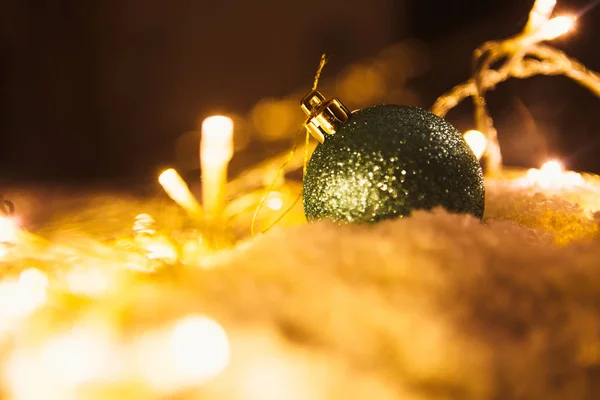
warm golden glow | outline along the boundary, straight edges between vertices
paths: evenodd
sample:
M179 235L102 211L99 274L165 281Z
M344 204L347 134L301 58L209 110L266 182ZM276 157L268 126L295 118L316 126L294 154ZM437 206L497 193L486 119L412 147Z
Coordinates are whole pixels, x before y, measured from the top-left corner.
M147 251L147 258L155 260L161 260L170 263L174 263L178 258L178 254L176 249L172 242L165 236L157 236L148 239L144 244L144 247Z
M0 319L4 320L25 317L46 303L48 280L44 273L36 269L30 268L21 272L18 280L6 280L0 283ZM0 326L0 333L3 329Z
M20 349L11 355L6 364L5 377L13 399L32 399L36 398L53 399L73 399L82 397L73 395L80 386L95 380L101 381L114 377L116 372L124 367L115 348L110 331L104 327L95 326L93 327L76 327L54 335L42 344L35 345Z
M533 12L547 16L551 13L556 5L557 1L555 0L537 0L535 3L534 7Z
M386 86L385 81L381 73L375 68L369 66L357 65L351 65L344 70L337 82L336 88L340 98L349 103L354 104L363 102L369 104L378 99L386 90Z
M19 276L19 283L22 287L26 287L36 292L40 293L44 292L44 296L39 297L45 297L45 291L49 283L48 278L45 273L35 268L29 268L22 271Z
M255 105L251 113L251 121L261 137L268 140L281 139L287 136L296 129L302 122L301 115L297 114L298 102L289 100L279 99L264 99Z
M18 230L16 222L13 218L9 217L0 216L0 243L15 243L17 238L17 234Z
M475 57L473 75L466 81L457 85L446 93L438 97L431 109L433 113L443 118L452 109L469 97L473 97L475 108L474 112L475 124L485 134L488 141L485 153L486 176L500 176L503 168L502 154L496 129L485 100L486 93L495 88L501 83L512 78L524 79L540 75L551 76L561 75L573 80L597 96L600 92L600 75L560 50L551 46L538 46L540 42L554 39L572 30L576 21L575 16L560 16L552 18L556 0L536 0L530 12L528 22L521 32L502 40L485 41L474 52Z
M230 160L233 154L233 136L234 124L231 118L224 116L212 116L205 119L202 124L201 139L201 153L200 155L202 163L221 164Z
M534 5L530 13L528 25L529 32L530 31L538 28L548 21L556 5L556 0L537 0Z
M543 164L540 169L529 169L526 175L526 179L529 184L537 186L543 189L557 189L573 187L581 185L584 183L583 177L578 173L571 171L565 171L563 166L558 160L550 160Z
M76 328L66 333L58 336L46 344L42 352L40 361L56 383L61 386L74 387L101 377L105 368L110 366L110 343L100 332L87 328Z
M274 211L279 211L283 206L283 201L281 193L277 192L272 192L274 193L271 193L266 201L266 204L268 208Z
M535 9L540 12L545 13L551 12L554 8L556 6L557 0L537 0L535 4Z
M475 130L469 130L463 136L465 140L479 161L483 155L487 146L487 140L483 134L479 131Z
M562 165L559 161L553 160L549 161L548 161L541 166L540 171L545 174L549 176L559 177L564 171L564 169Z
M186 387L199 386L217 376L228 366L230 359L230 349L229 340L225 331L215 320L202 316L187 316L178 321L168 330L149 333L140 338L136 346L139 372L143 380L157 391L166 392ZM148 354L152 354L152 362L148 362Z
M234 148L233 141L233 122L230 118L223 116L213 116L204 120L202 127L202 133L200 147L200 162L202 185L202 202L208 218L214 221L220 219L225 208L226 195L227 173L228 165L233 155Z
M188 186L175 169L168 169L159 176L159 182L171 199L188 212L192 217L202 217L202 209L200 205L189 189Z
M224 141L228 141L233 135L233 129L234 125L232 119L226 116L221 116L217 115L206 118L202 123L202 133L205 140L217 141L221 142Z
M216 376L226 368L229 362L230 354L229 342L225 330L214 320L201 316L191 316L178 321L170 335L168 346L174 368L173 372L196 384L201 383Z
M93 297L102 295L109 291L111 284L111 278L107 271L97 267L86 266L77 266L65 275L65 284L69 291L76 294Z
M543 25L537 35L540 39L545 40L552 40L568 32L573 29L576 20L572 17L566 16L561 16L553 18Z

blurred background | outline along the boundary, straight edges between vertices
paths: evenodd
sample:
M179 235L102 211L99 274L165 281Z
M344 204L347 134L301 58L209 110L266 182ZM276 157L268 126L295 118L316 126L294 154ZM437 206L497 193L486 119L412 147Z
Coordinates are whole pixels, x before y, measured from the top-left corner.
M154 181L163 166L175 166L186 177L198 177L198 129L203 117L219 112L235 117L237 152L232 164L232 175L261 159L290 147L291 142L303 119L298 100L310 89L321 52L331 57L322 77L322 91L329 96L338 95L352 109L380 103L401 103L429 108L438 96L469 77L471 53L483 41L511 36L521 30L534 0L460 0L306 0L302 2L267 0L217 2L204 0L2 0L0 8L0 179L21 182L62 182L119 186ZM600 173L600 100L563 77L537 77L524 81L509 80L487 95L507 164L536 167L549 156L561 158L570 169ZM600 70L600 54L596 49L600 34L600 7L594 7L581 16L574 31L553 43L595 70ZM450 112L448 119L463 131L473 127L470 102ZM590 1L560 0L556 12L577 12L590 5Z

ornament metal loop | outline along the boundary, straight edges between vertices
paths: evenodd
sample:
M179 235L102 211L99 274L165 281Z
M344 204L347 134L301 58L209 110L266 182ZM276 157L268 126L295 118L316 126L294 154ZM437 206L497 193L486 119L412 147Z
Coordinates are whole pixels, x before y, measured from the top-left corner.
M320 92L313 90L304 97L301 102L301 108L308 117L303 125L314 138L321 143L323 143L326 135L334 134L341 125L348 121L351 113L347 107L337 98L327 100Z

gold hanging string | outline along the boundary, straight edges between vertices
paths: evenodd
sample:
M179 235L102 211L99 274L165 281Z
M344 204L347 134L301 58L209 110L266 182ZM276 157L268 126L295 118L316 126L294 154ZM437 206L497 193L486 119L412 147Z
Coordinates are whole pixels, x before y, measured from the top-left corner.
M295 155L298 145L298 138L303 130L301 128L297 133L294 141L294 145L288 156L279 169L275 177L261 198L254 212L251 223L251 235L256 237L255 224L260 211L277 182L281 177L286 167ZM313 91L317 89L322 72L327 62L327 60L325 52L321 57L315 76L312 88ZM291 206L286 209L271 225L261 232L261 234L266 232L269 230L282 220L296 205L302 196L302 192L300 192L295 199ZM302 179L304 179L306 173L309 156L309 147L310 135L308 131L306 131L305 136Z

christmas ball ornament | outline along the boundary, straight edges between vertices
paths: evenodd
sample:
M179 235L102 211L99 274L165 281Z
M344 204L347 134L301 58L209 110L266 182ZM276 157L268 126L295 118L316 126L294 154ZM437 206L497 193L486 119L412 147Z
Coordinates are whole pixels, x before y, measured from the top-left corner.
M454 213L469 213L481 219L484 211L484 187L482 169L476 157L457 129L443 119L422 108L394 105L380 105L351 112L336 98L328 100L314 89L301 101L301 107L308 117L304 126L319 142L307 166L303 187L303 200L306 217L310 221L325 219L341 222L351 222L362 223L407 216L414 210L426 210L440 206Z

